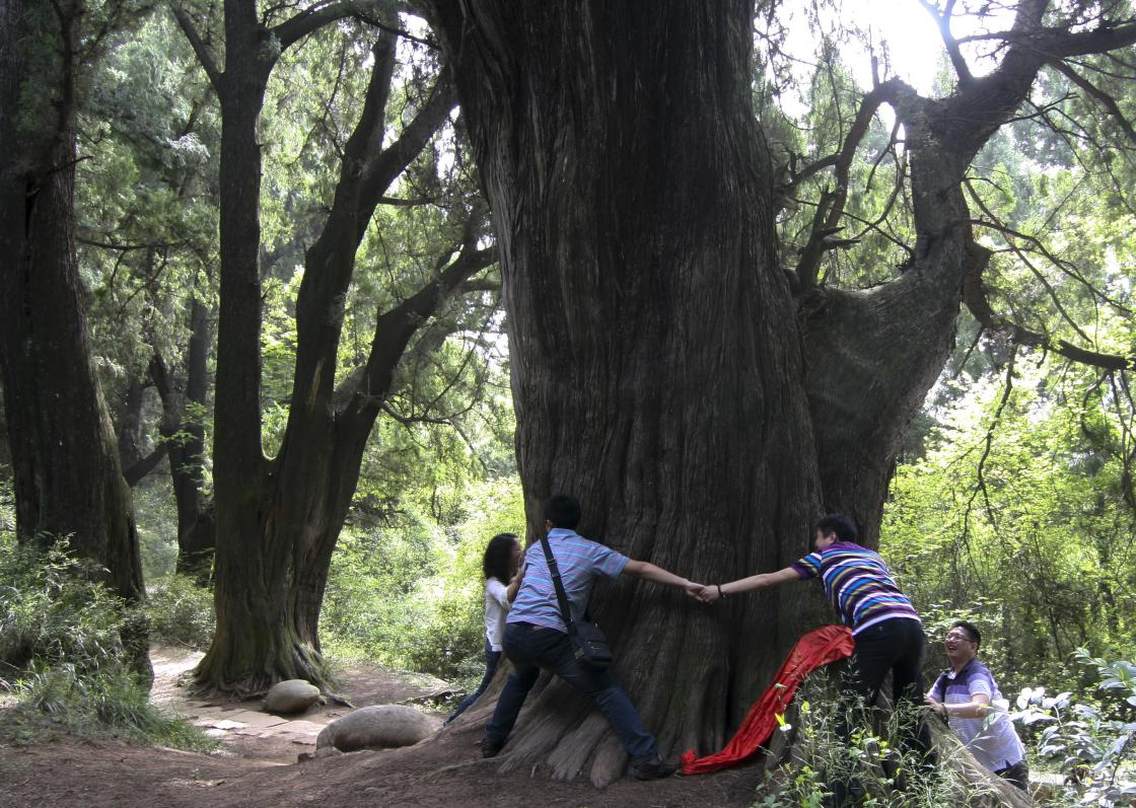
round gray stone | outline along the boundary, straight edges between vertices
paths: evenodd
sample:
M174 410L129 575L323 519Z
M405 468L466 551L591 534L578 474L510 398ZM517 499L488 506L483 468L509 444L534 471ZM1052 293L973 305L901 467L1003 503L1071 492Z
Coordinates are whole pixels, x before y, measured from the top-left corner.
M387 704L364 707L356 710L328 725L317 738L317 749L330 746L345 752L368 749L395 748L414 744L432 735L441 727L442 718L428 715L408 706Z
M263 710L270 713L287 715L303 712L320 700L320 690L305 680L295 679L279 682L270 689L263 701Z

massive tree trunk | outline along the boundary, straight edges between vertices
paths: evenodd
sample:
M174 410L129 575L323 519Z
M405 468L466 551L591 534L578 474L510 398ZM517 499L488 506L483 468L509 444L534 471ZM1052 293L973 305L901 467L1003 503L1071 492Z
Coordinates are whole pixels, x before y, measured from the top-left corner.
M778 262L771 161L751 110L751 10L750 3L480 3L465 16L457 4L440 7L439 22L458 65L459 94L495 219L504 275L520 467L532 529L540 524L539 501L553 492L573 493L584 503L583 533L696 580L719 581L786 565L805 552L820 493L794 299ZM597 591L596 608L618 649L617 673L665 750L717 748L800 629L800 590L790 587L705 610L673 590L622 581ZM622 767L622 755L599 716L555 686L545 692L514 735L512 765L548 758L567 777L581 770L603 783Z
M74 177L74 72L78 65L75 50L83 9L77 2L49 8L47 3L6 0L0 7L0 154L5 155L0 175L0 255L5 256L0 288L0 362L14 475L18 537L21 542L43 544L66 541L77 553L105 567L108 585L130 602L143 596L142 573L130 490L123 478L115 436L91 360L82 284L75 252ZM137 666L147 673L144 631L134 638Z
M878 104L889 103L904 126L918 243L903 275L867 293L816 287L815 256L794 300L776 252L773 173L750 98L753 2L551 2L526 4L435 0L427 4L456 70L462 107L494 216L506 291L519 459L531 531L539 529L539 501L555 491L577 494L585 506L582 532L697 580L721 581L786 565L808 549L810 522L823 510L847 511L863 524L867 543L876 541L884 497L903 430L943 366L951 345L965 277L981 269L960 184L975 153L1022 102L1044 59L1126 44L1136 35L1132 25L1073 33L1041 26L1046 2L1024 0L999 70L976 80L961 65L959 87L947 100L926 100L895 79L872 90L842 152L821 162L836 168L838 207L847 196L848 166ZM801 629L803 588L740 598L711 613L651 585L623 582L599 589L595 610L617 645L618 672L665 751L717 749ZM507 768L545 759L562 778L584 773L604 783L618 771L622 757L602 720L554 685L530 706L507 750Z

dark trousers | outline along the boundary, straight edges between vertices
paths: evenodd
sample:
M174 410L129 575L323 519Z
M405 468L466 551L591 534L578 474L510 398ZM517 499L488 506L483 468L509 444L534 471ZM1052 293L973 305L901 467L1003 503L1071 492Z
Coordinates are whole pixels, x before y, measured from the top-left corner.
M612 726L628 754L633 760L654 758L657 754L656 740L644 727L638 714L626 693L612 678L606 670L600 671L576 662L569 637L562 632L525 623L510 623L506 626L504 652L515 667L499 698L492 718L486 728L485 739L489 744L500 747L506 742L529 691L536 682L541 669L550 670L578 691L591 699Z
M995 772L996 775L1009 782L1021 790L1028 793L1029 789L1029 772L1028 765L1024 759L1013 765Z
M486 669L483 677L476 690L466 696L459 704L456 709L446 720L447 724L453 721L477 700L488 687L496 672L502 655L502 651L494 651L486 637L485 644L485 653Z
M866 723L888 673L893 675L893 708L902 708L904 702L917 706L922 703L923 685L921 665L926 643L921 624L914 619L894 618L872 625L855 636L854 651L844 675L842 697L836 724L836 733L841 742L848 745L852 734L850 716L857 715L859 723ZM914 752L925 762L931 748L930 732L922 718L917 717L915 726L902 726L899 742L910 752ZM848 781L845 774L839 774L828 784L833 794L830 805L843 806L854 803L861 788L855 780Z
M892 699L894 708L900 708L904 702L917 707L922 704L923 686L921 668L926 642L921 624L914 619L894 618L872 625L856 635L854 651L845 675L845 690L837 725L838 736L846 743L850 737L850 729L847 718L847 713L872 708L890 671L893 680ZM926 756L931 750L930 734L923 720L919 717L915 727L906 730L900 739L909 750Z
M863 699L865 706L875 703L888 672L893 676L892 704L898 705L905 700L916 705L922 704L923 686L921 667L926 641L920 622L911 619L893 618L871 626L855 636L855 646L849 670L848 684L852 695Z

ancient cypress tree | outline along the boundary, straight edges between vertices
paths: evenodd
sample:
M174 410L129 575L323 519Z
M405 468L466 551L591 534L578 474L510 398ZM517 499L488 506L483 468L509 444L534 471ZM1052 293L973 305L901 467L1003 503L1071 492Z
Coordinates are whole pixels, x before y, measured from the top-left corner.
M776 168L754 111L751 91L754 2L692 0L512 3L489 0L432 0L425 5L457 71L458 93L501 245L518 433L518 459L533 531L540 524L538 502L552 492L574 492L586 506L581 531L696 580L720 581L786 565L806 551L810 522L825 509L851 513L874 542L900 438L949 356L963 295L976 311L982 304L986 251L976 244L962 184L969 164L988 139L1017 113L1044 63L1129 46L1136 38L1136 22L1030 0L1020 3L997 70L973 77L946 25L943 32L958 76L953 92L943 98L925 98L897 79L881 81L867 94L841 150L786 176ZM618 671L665 750L717 749L802 627L802 588L787 588L737 600L712 613L650 586L625 583L603 590L596 610L619 650ZM876 109L889 104L904 129L916 239L902 273L869 291L843 290L819 283L818 266L847 199L849 166ZM621 769L621 754L604 722L553 686L532 706L507 749L507 767L546 759L561 777L585 773L604 783ZM786 266L774 223L781 197L793 183L825 170L834 178L797 265ZM1071 354L1081 349L1025 331L987 311L990 326ZM1081 353L1088 362L1130 364L1131 359Z
M327 23L355 15L391 15L390 8L341 2L319 6L271 26L258 17L252 0L226 0L223 70L185 10L176 14L220 98L222 118L220 165L220 302L214 420L215 594L217 633L195 676L202 687L241 693L261 691L279 679L298 678L324 682L317 625L332 554L354 492L367 439L393 383L395 370L416 333L469 276L495 262L495 251L482 245L484 216L460 204L453 208L463 218L461 242L449 249L422 286L379 314L366 360L337 383L338 353L346 299L360 246L386 190L412 162L447 119L454 104L452 84L443 69L402 131L384 147L385 121L396 65L396 37L387 31L376 37L369 85L356 127L346 142L331 207L319 235L306 251L304 276L297 299L297 358L289 418L279 452L267 458L261 446L259 219L260 155L256 127L270 74L282 51Z
M0 8L0 150L5 155L0 171L0 252L3 256L0 284L0 360L14 476L18 536L21 542L48 543L66 539L78 553L106 567L112 589L131 601L142 596L142 577L130 490L123 477L116 440L95 374L89 345L83 286L78 271L75 244L74 180L76 159L75 120L80 75L127 8L90 9L82 2L48 3L37 0L7 0Z

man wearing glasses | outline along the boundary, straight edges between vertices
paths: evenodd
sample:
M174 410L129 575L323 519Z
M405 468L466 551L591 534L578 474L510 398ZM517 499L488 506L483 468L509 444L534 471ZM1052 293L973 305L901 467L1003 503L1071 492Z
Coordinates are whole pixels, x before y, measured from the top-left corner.
M945 651L952 668L942 672L926 696L926 701L934 713L942 716L967 748L984 767L1028 793L1028 770L1023 746L1005 709L996 706L1002 696L989 670L976 658L982 637L977 627L968 621L957 621L950 628L945 639Z

